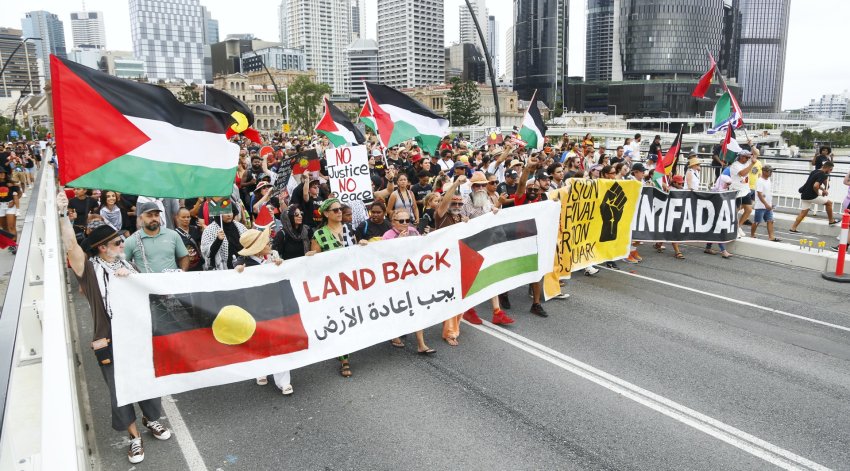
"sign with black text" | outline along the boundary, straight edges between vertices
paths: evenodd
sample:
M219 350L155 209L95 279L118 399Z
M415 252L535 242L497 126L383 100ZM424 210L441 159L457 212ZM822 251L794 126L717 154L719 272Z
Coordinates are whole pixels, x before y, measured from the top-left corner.
M735 192L704 192L684 190L673 190L667 193L655 188L643 187L632 225L632 239L637 241L656 242L727 242L737 239L737 214L735 204Z

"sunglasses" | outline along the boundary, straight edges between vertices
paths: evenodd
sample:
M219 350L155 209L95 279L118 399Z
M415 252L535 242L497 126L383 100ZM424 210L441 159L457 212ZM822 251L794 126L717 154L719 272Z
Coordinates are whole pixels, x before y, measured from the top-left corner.
M471 186L474 188L482 188L486 187L489 183L476 183Z
M489 181L488 180L487 185L496 185L497 182L495 181Z
M330 208L327 210L334 213L338 213L342 212L342 208L340 207L336 207L334 208Z
M113 242L111 242L108 244L117 247L125 243L123 237L119 237L118 239Z
M394 219L395 222L398 222L404 224L409 224L411 221L411 219L407 218L409 219Z
M461 202L451 202L451 205L454 206L463 206L463 203Z

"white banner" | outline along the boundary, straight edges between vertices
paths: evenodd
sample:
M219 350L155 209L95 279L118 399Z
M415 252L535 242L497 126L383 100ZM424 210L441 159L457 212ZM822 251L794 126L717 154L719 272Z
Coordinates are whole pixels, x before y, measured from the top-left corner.
M368 156L366 146L349 146L326 149L325 154L331 192L336 193L338 199L344 204L353 200L369 200L373 199L372 187L368 162Z
M353 352L438 323L517 286L539 280L553 265L560 205L549 201L503 210L418 237L382 241L286 261L281 266L269 265L247 268L241 273L231 271L142 274L112 280L109 292L113 313L112 327L117 397L119 404L248 379L300 367Z

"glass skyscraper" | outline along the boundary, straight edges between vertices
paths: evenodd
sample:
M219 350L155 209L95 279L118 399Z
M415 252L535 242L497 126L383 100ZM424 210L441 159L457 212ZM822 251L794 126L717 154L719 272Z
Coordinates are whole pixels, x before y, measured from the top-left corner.
M614 37L615 19L618 12L615 11L615 0L587 0L587 7L585 80L589 81L604 80L612 80L612 63L614 56Z
M740 15L740 32L736 38L739 43L737 67L738 81L742 88L741 105L744 111L761 112L779 112L781 106L790 4L790 0L734 0L733 7Z
M63 22L59 19L57 15L46 11L33 11L27 12L22 21L23 38L42 38L39 40L35 40L37 60L39 61L40 75L45 79L50 79L50 68L49 59L50 53L62 58L67 58L64 28ZM38 89L37 84L32 85Z
M565 94L566 80L567 74L568 16L569 0L514 0L514 48L513 52L514 62L513 68L514 74L513 86L521 100L529 100L537 89L537 99L546 103L548 107L555 109L556 101L561 101Z
M647 78L684 78L704 74L708 65L706 47L715 57L719 57L721 44L723 40L724 0L681 0L674 2L664 2L657 0L620 0L620 43L624 80L639 80Z

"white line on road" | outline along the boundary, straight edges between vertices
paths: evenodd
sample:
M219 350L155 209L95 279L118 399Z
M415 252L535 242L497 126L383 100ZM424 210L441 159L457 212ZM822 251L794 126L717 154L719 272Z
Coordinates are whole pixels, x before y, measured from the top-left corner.
M600 267L609 271L650 281L715 298L776 314L793 318L805 321L848 332L850 332L850 327L843 326L803 316L741 300L736 299L721 295L657 279L634 273Z
M805 469L827 471L828 468L756 437L724 423L614 376L510 331L498 328L485 320L483 325L468 325L535 356L669 417L727 443L783 469L794 470Z
M163 408L183 454L187 464L187 469L191 471L206 471L207 468L199 451L182 417L172 396L169 395L162 398L162 402Z

